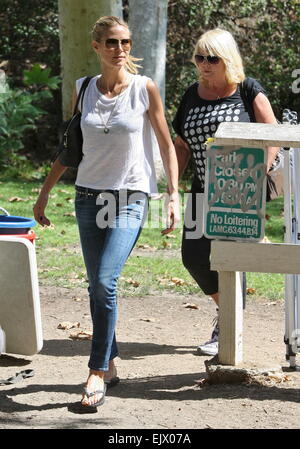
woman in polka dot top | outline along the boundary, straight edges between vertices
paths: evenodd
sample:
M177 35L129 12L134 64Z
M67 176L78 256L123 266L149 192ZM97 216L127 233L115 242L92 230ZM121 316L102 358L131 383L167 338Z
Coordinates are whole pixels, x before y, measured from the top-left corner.
M210 270L210 240L203 236L202 227L202 214L206 158L205 143L209 137L213 137L220 123L234 121L247 122L254 121L264 123L276 123L276 119L269 101L263 88L257 80L245 77L243 64L237 44L232 35L227 31L217 28L202 34L195 47L192 59L199 73L199 80L190 86L184 93L173 122L173 127L177 134L175 145L179 166L179 177L183 174L191 155L194 163L194 175L186 211L182 245L182 257L183 263L204 293L211 296L217 305L219 297L218 290L218 273ZM202 345L198 346L197 353L207 355L214 355L218 353L218 321L214 329L210 340ZM269 147L267 165L270 168L279 148ZM241 93L241 82L244 86ZM246 98L247 105L242 100ZM253 106L249 111L249 104Z

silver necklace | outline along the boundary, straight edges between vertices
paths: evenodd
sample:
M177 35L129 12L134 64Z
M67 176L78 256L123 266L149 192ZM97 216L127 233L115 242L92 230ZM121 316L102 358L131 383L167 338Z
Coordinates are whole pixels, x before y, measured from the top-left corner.
M119 96L117 96L110 113L108 118L105 123L102 115L99 108L99 115L102 122L101 125L105 126L104 127L104 133L106 134L110 133L109 132L108 124L110 120L114 110L118 101Z
M110 130L109 131L108 125L114 111L118 102L120 95L123 89L123 87L126 83L127 82L127 78L126 78L124 83L121 84L121 86L119 94L117 96L107 120L105 123L99 107L99 115L102 122L101 125L105 126L104 127L104 133L107 134L108 134Z

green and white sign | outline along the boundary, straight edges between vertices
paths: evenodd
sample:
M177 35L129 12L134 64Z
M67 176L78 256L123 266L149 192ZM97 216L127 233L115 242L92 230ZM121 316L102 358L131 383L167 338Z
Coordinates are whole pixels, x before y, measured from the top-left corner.
M222 239L260 241L264 236L266 181L266 151L262 148L245 148L229 146L216 146L212 145L207 148L207 164L205 186L205 200L204 204L205 224L205 236L209 238Z

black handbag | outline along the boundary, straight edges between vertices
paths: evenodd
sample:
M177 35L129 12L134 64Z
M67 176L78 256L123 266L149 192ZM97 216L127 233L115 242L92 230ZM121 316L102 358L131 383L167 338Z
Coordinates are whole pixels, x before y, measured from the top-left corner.
M81 99L81 109L82 111L83 100L84 94L89 82L92 77L86 77L83 82L80 89L71 119L64 122L60 130L59 137L59 147L57 156L61 164L65 166L70 167L77 168L81 161L83 156L82 149L83 140L81 128L81 113L78 109L79 102Z

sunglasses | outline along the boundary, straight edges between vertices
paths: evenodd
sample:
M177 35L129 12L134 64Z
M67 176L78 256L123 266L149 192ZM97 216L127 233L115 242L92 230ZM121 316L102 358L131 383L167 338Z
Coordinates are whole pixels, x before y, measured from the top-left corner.
M105 40L105 45L107 49L116 49L119 47L119 43L120 44L123 50L129 50L131 47L132 43L131 39L120 39L110 38Z
M206 56L198 54L197 55L196 53L195 58L196 63L201 64L205 61L210 64L212 64L214 65L219 63L220 62L220 58L217 56L209 56L211 55Z

